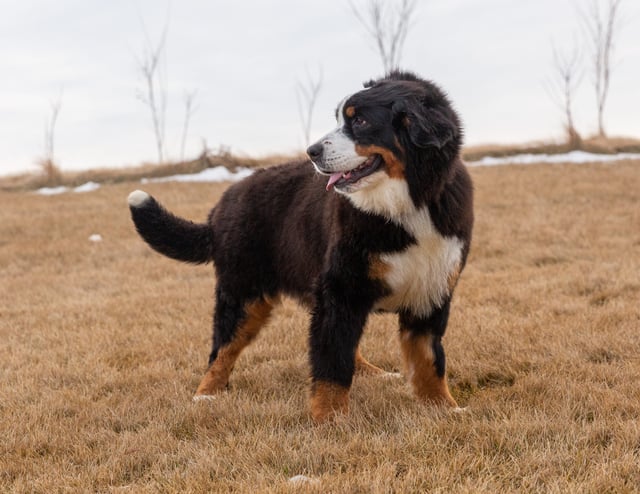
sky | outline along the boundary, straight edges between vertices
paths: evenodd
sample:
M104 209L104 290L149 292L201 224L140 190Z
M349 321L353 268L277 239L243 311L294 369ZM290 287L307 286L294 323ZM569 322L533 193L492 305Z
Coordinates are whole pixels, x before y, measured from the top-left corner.
M179 159L185 108L184 95L196 91L185 151L186 158L198 155L205 145L255 157L298 152L306 147L296 95L296 83L322 71L323 80L312 120L311 141L335 127L334 110L343 97L360 89L363 81L383 75L383 66L373 44L345 0L110 0L0 0L0 175L34 171L45 152L45 125L54 102L61 103L54 133L54 158L63 170L127 166L156 160L157 154L149 111L137 96L144 86L139 63L148 42L155 46L167 26L164 64L167 90L166 152L169 159ZM418 0L399 65L437 83L447 92L464 122L466 144L507 143L556 140L562 137L562 114L545 90L545 83L553 79L553 45L567 52L577 45L583 55L584 75L575 95L574 111L577 129L586 136L596 131L597 114L587 46L577 12L592 0ZM604 121L609 134L640 138L640 1L624 0ZM352 0L362 8L368 0Z

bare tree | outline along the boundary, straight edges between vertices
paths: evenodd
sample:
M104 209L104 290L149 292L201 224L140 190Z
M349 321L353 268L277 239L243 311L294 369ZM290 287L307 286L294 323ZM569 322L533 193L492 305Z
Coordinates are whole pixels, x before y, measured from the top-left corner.
M319 67L317 75L315 79L307 69L306 74L306 80L302 81L298 80L296 87L296 94L300 119L301 124L305 141L305 146L309 146L310 142L310 136L313 113L319 92L322 86L323 80L323 72L322 67Z
M348 0L355 16L375 42L376 48L382 60L385 73L398 68L405 40L411 24L411 18L416 6L417 0L400 0L396 7L395 11L391 12L385 7L386 3L384 0L368 0L365 12L361 12L352 0Z
M185 110L182 133L180 152L180 160L184 162L185 149L188 132L190 121L197 108L194 106L194 102L197 95L197 90L192 90L194 91L184 93L184 100Z
M547 92L552 100L562 111L564 115L564 127L568 143L571 148L579 148L582 141L580 136L575 127L573 118L572 107L574 94L582 79L581 62L581 54L575 46L570 53L559 52L554 45L553 50L553 73L552 77L545 86Z
M50 115L45 121L45 159L53 161L54 157L55 129L61 105L62 96L60 94L57 99L50 101Z
M149 108L155 138L159 163L164 163L165 141L165 129L167 98L166 59L165 51L168 26L168 20L155 47L151 42L143 23L143 28L145 39L145 45L142 57L136 60L145 85L145 90L137 90L137 98Z
M581 12L583 24L592 47L591 61L593 69L593 81L596 97L598 116L598 133L600 137L606 137L604 126L604 110L609 90L611 73L612 57L615 39L618 32L619 23L617 18L622 0L608 0L604 17L599 7L597 0L591 0L588 12Z
M58 182L61 176L60 170L55 163L54 147L55 143L55 131L58 118L62 103L62 90L55 100L50 101L50 111L49 116L45 119L44 134L44 157L37 162L41 168L46 176L48 184L53 185Z

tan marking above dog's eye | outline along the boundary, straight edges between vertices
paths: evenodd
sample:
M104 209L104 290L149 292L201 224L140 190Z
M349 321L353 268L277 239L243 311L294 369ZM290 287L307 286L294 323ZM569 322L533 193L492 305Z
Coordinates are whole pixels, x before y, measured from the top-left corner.
M354 106L350 106L345 109L345 115L350 118L354 117L355 113L355 108Z

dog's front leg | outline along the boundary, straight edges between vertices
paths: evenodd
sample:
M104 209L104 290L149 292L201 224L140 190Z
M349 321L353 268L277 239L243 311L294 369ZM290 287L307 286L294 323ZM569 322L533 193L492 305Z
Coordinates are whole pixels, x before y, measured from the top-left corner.
M335 291L325 284L324 289L317 297L317 301L312 316L310 331L310 355L312 375L312 384L310 405L312 417L318 422L323 422L337 413L347 413L349 405L349 392L355 369L356 350L371 306L357 297L346 294L343 290Z

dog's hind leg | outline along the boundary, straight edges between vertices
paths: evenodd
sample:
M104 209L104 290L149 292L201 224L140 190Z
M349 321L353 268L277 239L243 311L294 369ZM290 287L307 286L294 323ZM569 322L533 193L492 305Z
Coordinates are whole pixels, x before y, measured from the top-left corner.
M447 325L449 310L449 302L446 302L443 307L434 310L432 314L426 318L418 317L405 313L400 313L400 337L402 351L409 380L417 397L422 400L435 404L453 407L457 407L457 403L451 395L447 384L445 372L445 355L441 340Z
M262 298L246 303L239 303L228 299L218 290L214 321L214 339L213 348L209 361L210 366L201 381L195 393L194 400L205 399L225 389L234 365L241 352L257 335L260 330L268 320L274 305L270 300Z

